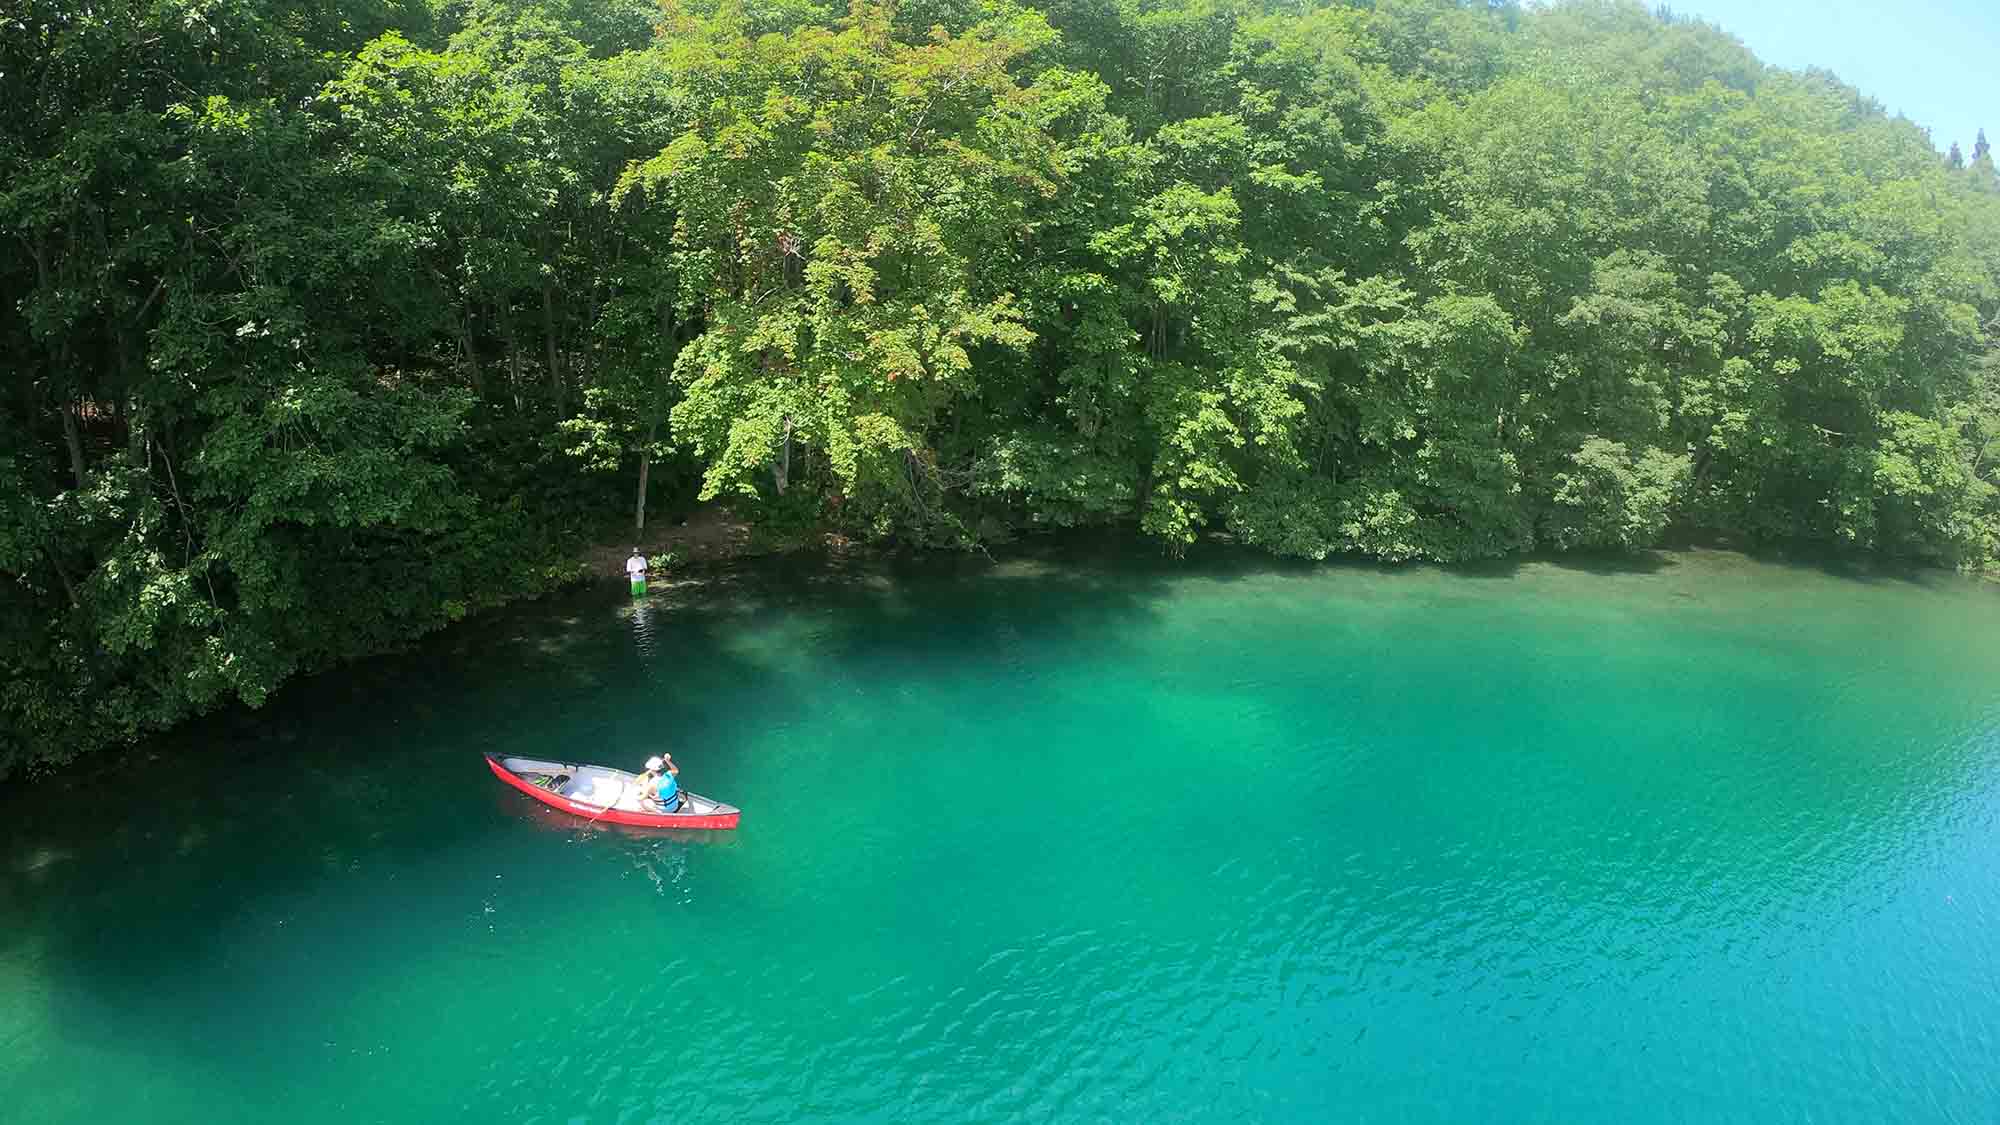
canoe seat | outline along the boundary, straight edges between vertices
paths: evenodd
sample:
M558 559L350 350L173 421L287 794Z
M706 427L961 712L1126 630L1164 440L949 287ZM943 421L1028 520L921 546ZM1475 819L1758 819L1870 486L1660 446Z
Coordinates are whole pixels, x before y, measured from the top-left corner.
M638 792L619 778L595 774L580 773L556 792L573 800L590 804L603 805L616 802L622 807L629 805L638 797Z

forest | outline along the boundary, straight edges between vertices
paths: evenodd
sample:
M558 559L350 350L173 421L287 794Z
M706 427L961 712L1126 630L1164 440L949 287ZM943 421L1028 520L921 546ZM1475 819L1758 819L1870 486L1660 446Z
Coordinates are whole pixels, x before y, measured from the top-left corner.
M14 0L0 16L0 344L12 367L0 417L0 773L47 768L237 700L255 706L288 677L394 647L472 612L571 580L580 541L709 501L762 526L950 549L1044 528L1124 524L1169 553L1216 532L1283 556L1456 563L1529 551L1641 549L1671 535L1860 552L1979 572L2000 552L2000 184L1983 134L1966 155L1825 72L1772 69L1715 27L1628 3L1268 0L663 0Z

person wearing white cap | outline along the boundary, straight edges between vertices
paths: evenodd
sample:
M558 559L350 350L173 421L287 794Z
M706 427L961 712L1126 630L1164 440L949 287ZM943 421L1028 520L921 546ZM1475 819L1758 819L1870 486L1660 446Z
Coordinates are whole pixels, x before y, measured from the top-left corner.
M645 764L645 770L637 777L637 784L642 798L652 801L662 812L675 812L681 804L677 780L678 768L668 754L649 758Z
M647 584L648 561L636 545L626 563L626 567L631 586L631 592L635 597L646 594Z

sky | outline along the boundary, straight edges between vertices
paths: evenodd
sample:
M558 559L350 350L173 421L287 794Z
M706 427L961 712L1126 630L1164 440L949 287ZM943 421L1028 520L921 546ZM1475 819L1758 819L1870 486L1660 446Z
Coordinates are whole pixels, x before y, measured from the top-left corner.
M1698 17L1741 39L1762 61L1793 69L1819 65L1890 109L1931 130L1934 143L1942 152L1956 139L1969 158L1976 129L1984 127L1995 144L2000 146L2000 0L1668 0L1676 14Z

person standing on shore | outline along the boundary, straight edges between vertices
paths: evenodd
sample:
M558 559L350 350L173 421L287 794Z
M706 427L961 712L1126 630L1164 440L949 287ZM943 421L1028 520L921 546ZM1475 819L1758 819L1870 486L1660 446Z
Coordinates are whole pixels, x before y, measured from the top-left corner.
M636 545L626 563L626 568L631 584L631 592L634 597L646 594L648 561Z

